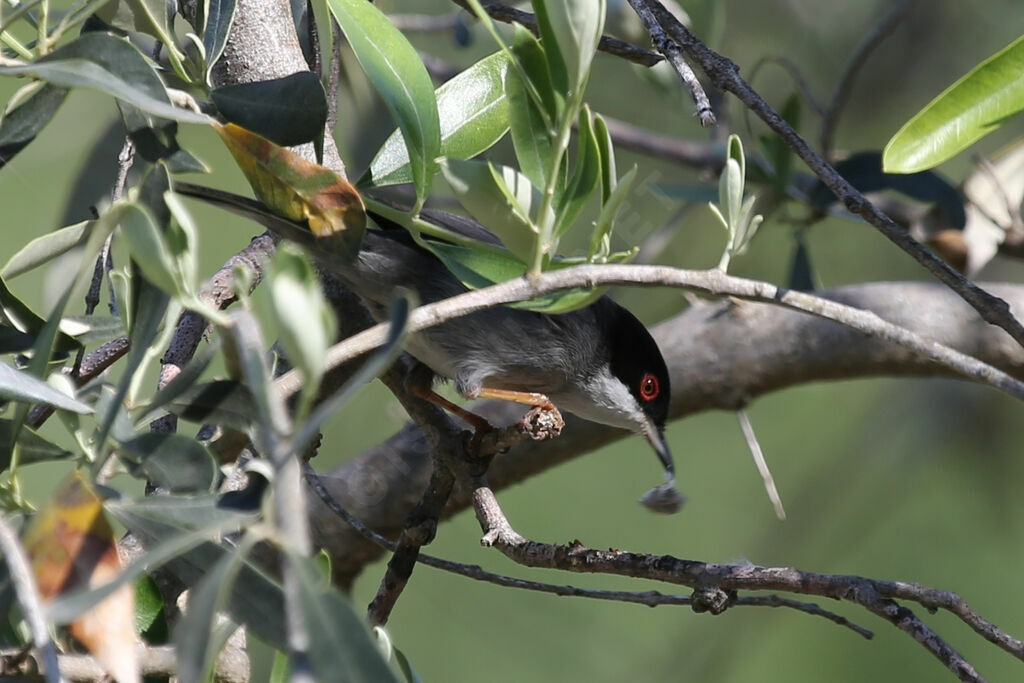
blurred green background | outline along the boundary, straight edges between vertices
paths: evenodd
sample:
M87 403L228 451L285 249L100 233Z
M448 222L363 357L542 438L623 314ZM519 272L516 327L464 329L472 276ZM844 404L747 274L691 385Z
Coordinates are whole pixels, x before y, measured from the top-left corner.
M521 533L541 541L564 542L577 538L593 547L612 547L712 561L794 566L808 570L914 581L959 592L983 615L1017 636L1024 635L1024 601L1017 583L1022 553L1020 406L989 389L947 380L866 380L802 386L758 399L749 410L790 518L776 520L732 414L705 413L671 425L668 434L689 504L677 517L651 516L634 500L655 482L657 469L646 445L634 437L499 493L507 515ZM872 642L815 617L784 610L736 608L717 618L674 607L655 608L542 595L481 584L424 567L417 569L390 622L390 634L426 681L620 680L781 681L951 680L951 675L909 637L863 611L847 605L824 605L877 632ZM902 123L959 76L1021 34L1024 8L1019 0L923 1L866 64L838 130L837 144L842 150L880 149ZM39 139L0 173L5 258L34 236L84 217L113 178L116 138L90 157L116 114L112 101L94 94L76 91ZM814 0L729 0L717 48L736 62L746 77L763 57L784 57L796 64L816 98L827 101L851 50L893 3ZM863 281L925 279L927 274L867 225L830 219L807 234L815 272L825 287ZM650 86L631 65L601 55L591 80L590 101L597 111L683 139L706 140L683 96ZM315 465L334 467L390 434L402 423L402 412L381 386L370 386L334 420ZM522 577L589 587L673 590L672 586L527 570L478 545L479 528L469 512L441 526L430 553ZM640 181L619 234L624 244L640 242L665 224L678 207L650 190L657 183L691 184L701 180L686 169L620 151L619 172L639 163ZM384 109L355 71L349 71L352 97L344 94L337 137L350 168L361 170L391 128ZM699 269L715 265L725 237L699 205L678 226L657 262ZM930 615L916 610L991 681L1022 680L1022 665L946 614ZM747 254L734 262L733 273L785 283L794 244L793 228L774 220L764 227ZM196 205L207 274L247 243L253 227ZM244 192L245 182L213 133L183 126L181 141L214 168L208 183ZM479 26L470 26L470 46L458 46L451 34L413 37L417 45L451 63L465 67L494 48ZM678 292L620 292L618 297L651 324L682 309ZM51 302L60 267L12 281L16 292L43 309ZM753 84L776 107L795 89L791 77L775 65L761 67ZM379 2L385 12L451 12L447 1ZM751 150L762 128L729 103L732 126ZM368 568L355 588L356 606L367 604L384 569L381 563ZM981 278L1020 281L1020 264L996 260ZM27 473L37 497L53 486L54 467L40 466ZM1022 131L1019 121L982 143L977 151L990 153ZM963 154L939 170L958 183L972 162ZM818 121L805 108L803 133L817 141ZM7 99L18 83L0 80L0 95ZM508 147L500 147L493 158L510 161Z

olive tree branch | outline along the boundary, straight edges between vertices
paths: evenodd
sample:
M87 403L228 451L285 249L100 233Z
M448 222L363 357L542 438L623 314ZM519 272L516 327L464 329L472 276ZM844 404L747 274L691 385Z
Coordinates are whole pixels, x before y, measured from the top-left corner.
M656 0L629 0L636 7L642 7L653 13L664 32L682 48L692 62L697 63L718 90L730 92L767 124L808 166L851 212L862 217L971 305L988 322L1003 328L1020 344L1024 345L1024 326L1013 316L1007 303L974 284L917 241L867 199L816 152L807 143L739 74L738 67L730 60L714 51L697 38Z
M997 368L902 327L886 321L873 312L855 308L810 294L780 287L769 283L726 275L719 270L696 271L663 266L615 265L583 265L521 278L473 291L420 307L410 312L408 330L413 333L486 308L526 300L562 290L610 285L654 286L685 289L713 296L729 296L745 300L770 303L837 322L871 337L903 346L957 374L990 385L1015 397L1024 399L1024 383ZM327 354L327 367L331 368L353 359L383 344L388 334L388 323L381 323L331 347ZM279 390L289 397L301 388L302 379L298 372L292 371L276 379Z
M963 681L983 681L971 664L907 608L895 602L892 587L896 582L882 582L857 576L829 575L793 569L697 562L664 555L650 555L618 550L594 550L576 541L569 545L555 545L525 539L513 530L485 481L480 478L473 489L473 504L484 536L481 543L496 548L512 560L527 567L556 569L574 572L607 574L652 579L695 588L694 600L699 599L712 611L723 611L729 607L734 590L778 590L854 602L883 618L912 637ZM935 606L929 594L933 589L901 583L900 599L918 602L930 610ZM1019 642L986 621L988 627L999 632L1002 638L989 640L1024 661L1024 651ZM958 595L943 591L951 600L971 610Z

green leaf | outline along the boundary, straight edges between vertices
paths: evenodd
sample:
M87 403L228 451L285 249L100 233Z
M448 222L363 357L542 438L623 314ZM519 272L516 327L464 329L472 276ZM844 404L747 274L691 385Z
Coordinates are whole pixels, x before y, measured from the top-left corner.
M564 192L559 201L554 233L556 237L561 237L574 223L597 187L601 168L601 150L593 128L589 107L584 106L579 117L577 159L573 173Z
M82 243L91 227L92 221L85 221L59 229L36 238L32 240L13 255L7 262L0 273L0 278L9 279L29 271L69 251Z
M594 134L597 140L600 153L601 185L602 194L601 199L602 206L606 205L617 185L617 173L613 142L605 120L598 114L594 114Z
M60 323L60 328L63 333L73 338L81 344L86 345L104 342L126 334L121 319L116 317L103 315L90 315L88 316L65 316Z
M137 633L145 635L156 623L163 614L163 599L153 579L148 576L143 576L134 582L135 588L135 628ZM148 638L146 642L154 642Z
M252 395L245 386L233 380L217 380L189 387L165 404L166 410L184 419L199 423L209 422L229 427L241 432L247 432L257 419L257 410Z
M335 338L337 326L331 309L324 296L319 279L310 261L298 247L283 242L278 248L270 265L264 291L269 295L271 312L276 323L278 338L286 356L303 374L303 395L308 399L315 397L321 382L327 349Z
M202 35L207 67L207 79L212 68L221 55L226 44L235 13L236 0L206 0L206 15Z
M389 321L390 325L388 339L359 368L337 392L322 401L298 427L292 439L292 449L297 452L303 452L307 445L313 441L324 423L344 405L366 384L389 368L403 351L408 316L413 304L410 298L400 296L392 302L389 312Z
M32 142L38 134L49 122L66 97L69 90L45 83L31 97L5 113L0 124L0 168L4 167L14 156Z
M444 157L462 160L471 158L487 150L503 137L509 127L507 102L505 92L505 80L509 65L508 58L503 52L497 52L479 61L438 88L435 93L439 116L441 141L440 152ZM383 144L360 183L375 187L411 182L412 178L408 152L401 131L397 129Z
M614 223L631 189L637 175L638 169L636 165L617 182L614 190L603 205L593 230L588 256L592 257L602 251L602 256L607 256L610 235L614 228Z
M123 453L138 461L148 480L157 486L175 492L206 492L210 490L218 474L217 466L212 456L206 448L194 439L179 434L150 432L122 444Z
M18 435L17 443L19 456L17 461L22 465L60 460L74 456L73 453L49 441L27 427L22 427ZM10 443L13 435L13 425L11 421L6 419L0 419L0 443ZM0 467L1 471L6 467Z
M323 137L328 111L326 95L319 78L311 71L302 71L281 78L226 86L212 90L211 96L219 111L227 120L282 146L295 146Z
M424 245L442 260L448 269L469 288L476 289L507 281L525 275L527 264L513 257L425 239ZM575 289L558 292L510 305L511 307L551 314L568 312L585 306L599 298L607 288L601 287L592 289ZM552 271L567 266L554 260L551 265Z
M93 413L93 409L80 401L63 393L52 387L44 381L25 372L17 370L4 361L0 361L0 399L30 403L42 403L61 409L81 414Z
M102 32L84 33L84 35L33 63L22 65L0 66L0 74L34 76L57 86L67 88L81 87L98 90L115 97L150 114L178 121L194 123L209 123L210 118L172 105L162 85L160 94L148 91L154 81L161 83L153 68L136 48L126 40Z
M591 62L602 34L606 11L606 0L561 0L553 3L543 0L534 0L533 4L549 61L553 64L552 73L558 68L554 55L554 45L566 72L567 83L572 91L583 88L587 80Z
M357 614L350 602L334 589L325 585L314 562L310 559L288 553L287 559L298 578L298 600L310 640L308 654L316 680L395 682L399 681L391 668L383 658L361 615Z
M1005 48L983 62L937 97L903 126L891 139L884 150L883 165L887 173L911 173L931 168L949 159L989 133L997 129L1024 109L1024 37L1023 35Z
M426 198L433 178L437 171L436 159L441 155L441 142L439 116L433 86L425 67L413 47L380 10L365 0L327 0L328 6L343 31L363 69L385 102L401 131L409 153L412 181L416 191L418 209Z
M543 113L528 92L528 86L517 69L508 69L505 78L505 89L508 99L508 111L510 131L517 160L522 171L536 187L546 187L554 156L552 136ZM546 95L552 99L553 86L548 72L544 50L533 35L523 27L516 25L513 47L513 52L530 81L542 99L547 103ZM556 108L553 101L547 105L547 121L552 119Z
M533 9L538 23L539 34L544 48L545 66L553 91L563 95L572 89L572 83L570 79L565 57L559 45L557 33L549 13L548 0L532 0ZM528 72L532 78L536 74Z
M42 318L33 311L7 287L6 283L0 277L0 318L8 323L17 330L35 337L41 334L48 326L49 321ZM59 353L63 353L80 348L81 344L62 332L56 331L56 339L55 350ZM46 363L51 356L48 352L45 358L41 358L41 362Z
M496 235L515 256L524 261L530 260L535 250L538 232L530 218L531 211L540 204L540 194L526 176L506 166L496 166L488 162L445 160L442 165L442 171L456 198L469 214Z
M187 609L174 630L174 639L177 650L176 676L185 683L205 681L217 654L217 640L213 635L217 614L223 610L229 598L235 581L244 564L246 552L241 551L225 553L191 591Z
M180 289L180 285L171 253L163 233L157 226L153 216L147 208L135 202L129 202L124 205L121 223L121 234L129 248L133 262L137 264L145 278L155 286L168 293L177 293Z

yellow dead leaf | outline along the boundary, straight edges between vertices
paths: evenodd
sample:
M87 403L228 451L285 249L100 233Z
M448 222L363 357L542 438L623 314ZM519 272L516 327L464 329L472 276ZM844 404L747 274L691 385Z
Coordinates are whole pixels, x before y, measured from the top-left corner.
M65 592L86 586L95 587L108 582L118 574L122 568L112 530L103 513L101 500L86 480L76 471L59 486L45 507L33 519L26 532L24 541L43 599L50 601ZM125 585L83 614L71 626L70 631L96 658L119 683L134 683L140 680L134 628L134 594L131 585Z
M248 130L231 123L225 125L213 124L260 200L280 216L296 221L307 221L311 231L327 250L352 260L358 252L366 224L366 211L358 191L346 180L329 169L308 161L288 150Z

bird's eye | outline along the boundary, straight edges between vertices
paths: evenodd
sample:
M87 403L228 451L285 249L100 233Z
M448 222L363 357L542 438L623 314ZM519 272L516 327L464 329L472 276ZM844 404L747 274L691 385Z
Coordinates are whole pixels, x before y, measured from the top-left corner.
M640 396L646 401L652 401L658 397L660 389L658 379L654 374L648 373L641 379L640 386Z

